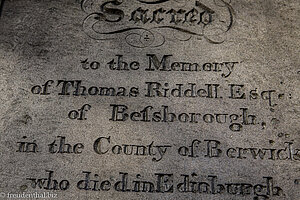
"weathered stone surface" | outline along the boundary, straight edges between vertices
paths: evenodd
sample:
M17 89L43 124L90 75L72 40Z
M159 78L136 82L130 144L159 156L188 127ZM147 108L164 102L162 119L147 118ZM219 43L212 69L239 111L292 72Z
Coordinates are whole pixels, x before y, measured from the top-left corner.
M269 199L296 200L300 198L299 79L300 74L299 63L299 12L300 6L298 0L230 0L133 0L129 1L113 0L50 0L2 0L0 21L1 111L1 133L0 137L1 167L0 197L6 199L35 198L39 195L59 199L197 199L213 200L250 199L256 200Z

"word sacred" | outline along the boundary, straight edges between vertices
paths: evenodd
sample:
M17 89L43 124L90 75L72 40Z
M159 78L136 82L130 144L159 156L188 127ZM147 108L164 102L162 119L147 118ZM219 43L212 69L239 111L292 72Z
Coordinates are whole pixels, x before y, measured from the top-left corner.
M213 44L219 44L225 41L223 37L232 27L235 13L231 5L223 0L190 1L156 0L141 0L129 1L113 0L109 1L99 0L82 0L81 7L84 12L88 14L83 23L83 31L91 38L97 40L110 40L116 38L111 35L123 35L124 41L131 46L139 48L152 47L158 47L163 45L166 40L166 31L176 33L173 39L181 41L188 41L194 36L198 38L204 38L209 42ZM185 36L183 38L175 36L178 33ZM133 8L134 2L138 4Z
M139 7L131 11L130 17L129 21L136 23L142 23L144 24L149 23L153 23L158 24L166 22L177 25L177 24L198 25L205 25L210 23L213 21L213 17L214 11L210 8L203 4L199 1L195 1L195 7L188 9L181 9L167 8L163 7L152 9L154 10L149 10L149 6L152 4L161 4L168 1L162 1L150 2L138 0L138 2L142 3L147 5L147 7ZM123 20L126 16L124 11L121 6L123 2L119 0L115 0L111 1L106 1L100 5L100 10L105 17L105 21L110 22L119 22ZM84 0L82 3L82 7L89 3L89 0Z

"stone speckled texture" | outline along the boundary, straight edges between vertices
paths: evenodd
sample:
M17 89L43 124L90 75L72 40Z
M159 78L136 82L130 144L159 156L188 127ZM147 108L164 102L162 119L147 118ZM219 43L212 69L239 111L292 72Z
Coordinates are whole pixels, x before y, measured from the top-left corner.
M110 1L106 0L2 0L2 9L0 19L0 115L1 119L0 128L0 199L13 199L18 194L56 195L56 199L129 199L165 199L246 200L251 199L300 200L300 81L299 54L300 38L300 2L296 0L217 0L213 1L151 0ZM71 147L69 153L59 153L59 142L64 139ZM170 71L159 69L163 56ZM126 155L129 146L138 151L132 155ZM127 65L132 70L112 70ZM181 21L172 22L175 12ZM106 91L105 87L115 89L115 94ZM62 91L64 81L74 81L65 85L66 91ZM89 185L82 181L89 175ZM199 70L188 71L188 67L195 67ZM194 87L196 97L190 97ZM38 184L35 179L46 179ZM68 151L66 145L62 151Z

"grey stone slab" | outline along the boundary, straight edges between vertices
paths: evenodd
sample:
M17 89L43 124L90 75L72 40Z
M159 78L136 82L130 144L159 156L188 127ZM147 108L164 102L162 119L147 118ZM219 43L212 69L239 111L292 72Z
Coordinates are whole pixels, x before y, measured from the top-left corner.
M133 0L129 1L89 0L2 0L0 20L0 78L1 124L0 198L5 199L108 199L155 199L256 200L270 199L275 200L300 200L300 158L299 45L299 12L300 6L298 0L238 0Z

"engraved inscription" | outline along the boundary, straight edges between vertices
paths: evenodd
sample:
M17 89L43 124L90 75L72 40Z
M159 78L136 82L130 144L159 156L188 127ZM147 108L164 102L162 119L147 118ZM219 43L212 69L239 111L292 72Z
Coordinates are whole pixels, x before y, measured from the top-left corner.
M136 0L141 6L133 9L124 9L124 5L129 3L121 0L108 1L98 0L83 0L81 4L82 10L89 15L83 21L83 29L88 36L96 40L111 40L117 37L124 37L127 44L134 47L141 48L162 46L166 41L165 33L170 33L174 39L181 41L187 41L194 37L198 39L205 38L209 43L218 44L224 42L226 33L231 29L234 23L235 13L230 3L224 0L202 1L177 1L173 0L159 1L144 1ZM181 7L183 2L185 7Z

